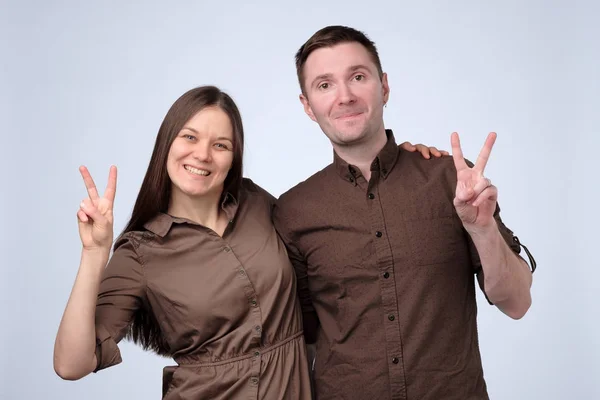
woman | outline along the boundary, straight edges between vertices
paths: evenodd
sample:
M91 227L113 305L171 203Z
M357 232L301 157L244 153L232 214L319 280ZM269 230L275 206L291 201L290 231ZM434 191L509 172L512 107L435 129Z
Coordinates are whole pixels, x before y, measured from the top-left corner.
M310 379L294 272L271 221L272 196L248 179L242 178L243 128L239 111L231 98L216 87L206 86L190 90L178 99L169 110L159 130L152 157L130 219L114 246L114 254L109 258L113 235L113 207L117 176L116 167L111 167L107 189L101 198L87 169L80 168L89 196L82 202L77 214L83 248L79 271L55 339L54 368L61 378L73 380L122 362L117 343L125 337L160 355L173 357L178 365L165 368L163 376L163 399L310 399ZM419 149L428 157L428 148Z

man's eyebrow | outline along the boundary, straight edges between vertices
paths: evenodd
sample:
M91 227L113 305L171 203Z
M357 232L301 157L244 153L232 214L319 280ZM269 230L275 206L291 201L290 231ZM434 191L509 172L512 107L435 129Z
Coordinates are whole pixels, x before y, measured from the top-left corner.
M358 70L365 70L371 73L372 73L371 68L370 70L368 66L361 64L356 64L358 65L353 65L347 69L351 72L354 72ZM329 79L333 76L332 75L331 73L327 73L319 75L313 79L312 84L313 86L316 81Z
M313 84L313 86L316 81L329 79L333 76L332 75L331 73L327 73L319 75L313 79L312 84Z
M359 64L358 65L354 65L349 68L349 70L353 72L360 69L364 69L370 72L372 71L365 65Z

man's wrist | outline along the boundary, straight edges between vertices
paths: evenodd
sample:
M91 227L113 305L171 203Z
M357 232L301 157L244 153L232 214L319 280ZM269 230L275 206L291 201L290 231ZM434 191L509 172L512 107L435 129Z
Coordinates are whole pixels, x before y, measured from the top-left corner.
M495 219L493 217L490 222L490 223L483 225L467 224L463 224L464 227L474 241L481 242L489 242L493 241L501 236Z

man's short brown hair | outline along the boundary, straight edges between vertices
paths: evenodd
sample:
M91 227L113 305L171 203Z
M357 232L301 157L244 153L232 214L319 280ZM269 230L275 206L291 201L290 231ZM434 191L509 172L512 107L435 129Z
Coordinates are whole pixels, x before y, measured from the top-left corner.
M306 95L304 84L304 73L303 69L307 59L312 52L320 48L331 47L341 43L357 42L364 46L371 56L372 60L375 64L380 78L383 76L383 72L377 49L374 43L362 32L350 27L342 26L329 26L319 30L301 46L296 54L295 59L297 74L302 93Z

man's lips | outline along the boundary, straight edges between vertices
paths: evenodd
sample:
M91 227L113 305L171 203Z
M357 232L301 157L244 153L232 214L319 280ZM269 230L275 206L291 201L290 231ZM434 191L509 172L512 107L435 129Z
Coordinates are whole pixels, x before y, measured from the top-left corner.
M352 118L358 116L362 114L362 112L352 112L348 113L344 113L339 115L334 118L336 119L347 119Z

